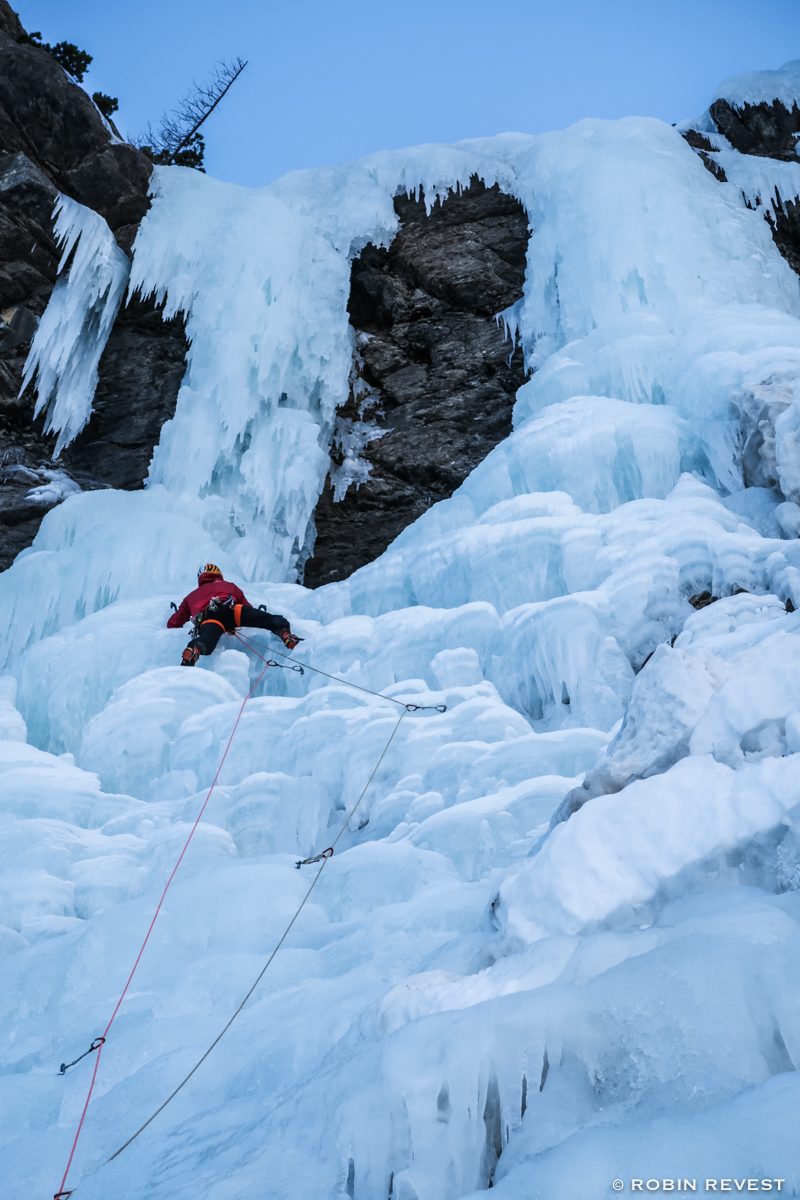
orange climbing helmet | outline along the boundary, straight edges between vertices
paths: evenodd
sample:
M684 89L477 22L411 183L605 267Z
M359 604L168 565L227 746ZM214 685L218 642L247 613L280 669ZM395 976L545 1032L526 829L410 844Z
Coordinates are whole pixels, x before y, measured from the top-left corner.
M217 565L210 563L206 563L199 566L197 574L199 580L202 575L215 576L221 578L223 577L222 572Z

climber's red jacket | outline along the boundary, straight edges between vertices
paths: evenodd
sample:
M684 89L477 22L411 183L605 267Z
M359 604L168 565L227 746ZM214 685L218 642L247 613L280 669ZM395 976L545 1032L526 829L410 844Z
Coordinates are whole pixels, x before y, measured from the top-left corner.
M170 628L181 627L199 612L205 609L214 597L233 596L235 604L250 605L239 587L222 579L218 576L209 574L201 574L198 579L199 586L185 597L177 610L169 619L166 625Z

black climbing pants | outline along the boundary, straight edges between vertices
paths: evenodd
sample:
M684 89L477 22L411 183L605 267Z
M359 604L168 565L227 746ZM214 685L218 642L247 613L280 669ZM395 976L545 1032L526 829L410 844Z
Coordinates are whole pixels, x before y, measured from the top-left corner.
M213 653L223 633L233 633L237 627L237 616L239 627L252 627L266 629L276 634L289 628L289 622L285 617L260 610L247 605L237 605L235 609L226 605L216 610L203 620L195 637L188 644L197 648L202 656Z

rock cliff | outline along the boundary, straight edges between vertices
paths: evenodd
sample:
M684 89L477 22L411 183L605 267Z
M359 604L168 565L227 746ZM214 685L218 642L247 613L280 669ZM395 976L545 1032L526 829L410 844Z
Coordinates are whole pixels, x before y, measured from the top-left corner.
M42 421L33 419L34 398L30 390L19 397L23 366L31 340L55 282L59 257L53 238L52 209L58 191L97 211L106 219L122 249L129 253L140 221L149 204L147 194L152 165L142 153L118 139L88 96L44 49L17 42L25 30L5 0L0 0L0 569L4 569L34 537L44 513L58 501L64 489L51 485L53 473L82 487L141 487L163 423L174 411L186 347L181 321L164 324L152 304L134 303L120 313L100 364L94 415L84 431L57 463L52 462L53 439L43 433Z
M510 432L514 396L526 375L521 353L495 318L522 296L529 229L526 213L515 199L475 179L466 191L450 195L426 214L424 197L398 196L394 202L401 228L388 250L368 245L352 266L349 310L357 348L351 397L339 415L332 453L332 471L315 512L316 544L305 568L305 583L312 587L345 577L375 557L430 504L451 494L488 452ZM0 570L33 540L43 515L72 487L141 488L164 422L173 415L187 344L181 319L164 322L152 302L133 301L120 311L101 360L92 418L83 433L53 462L53 440L33 417L33 391L19 395L23 367L33 334L54 286L59 256L53 238L52 208L59 191L103 214L124 252L129 253L148 200L151 162L136 149L122 142L87 95L43 48L19 43L24 28L5 0L0 0ZM718 130L742 153L796 162L800 112L777 102L737 108L720 99L709 110ZM800 199L784 196L767 216L780 252L800 272ZM725 181L712 134L690 130L684 135L719 181Z
M796 103L789 109L778 99L753 105L734 106L727 99L718 99L710 105L709 114L716 127L734 149L744 154L787 162L799 162L798 141L800 137L800 109ZM765 207L765 217L771 227L774 241L783 256L796 272L800 273L800 197L782 196L778 191L774 206ZM718 147L708 135L690 129L683 135L720 182L726 182L725 172L711 156Z
M336 503L330 479L314 513L318 539L304 574L307 587L340 579L378 556L428 505L450 495L495 445L509 434L515 393L526 377L521 353L494 317L522 298L529 230L526 214L517 200L474 179L469 188L434 205L428 217L423 198L397 197L394 204L402 225L388 250L368 245L352 266L349 312L355 330L360 386L341 413L342 434L358 445L373 432L381 434L366 444L361 455L370 467L370 477Z

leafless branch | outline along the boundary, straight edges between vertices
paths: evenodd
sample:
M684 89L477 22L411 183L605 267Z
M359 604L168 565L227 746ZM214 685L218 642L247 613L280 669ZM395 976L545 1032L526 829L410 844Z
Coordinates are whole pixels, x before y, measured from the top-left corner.
M217 107L232 85L245 69L247 62L238 57L230 62L221 61L215 64L214 72L209 82L202 84L193 84L192 88L173 111L163 116L156 132L149 123L143 134L136 139L136 145L149 147L161 162L169 162L191 142L203 124Z

